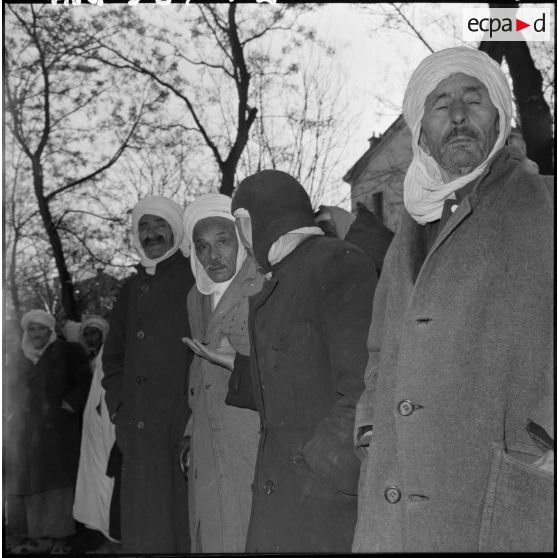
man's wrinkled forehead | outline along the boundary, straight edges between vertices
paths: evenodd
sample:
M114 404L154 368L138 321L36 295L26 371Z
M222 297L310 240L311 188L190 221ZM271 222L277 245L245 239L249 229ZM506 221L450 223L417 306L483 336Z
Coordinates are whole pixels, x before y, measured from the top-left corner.
M202 219L195 224L193 231L193 237L194 241L198 238L208 233L221 232L229 234L234 233L235 229L234 221L221 216L214 216Z
M461 73L454 73L439 81L435 88L427 95L424 106L427 108L431 107L441 101L449 99L451 96L451 92L449 86L452 78L460 76L460 77L467 78L468 84L460 88L460 92L465 95L469 93L471 94L478 93L489 95L486 85L476 78L467 74Z

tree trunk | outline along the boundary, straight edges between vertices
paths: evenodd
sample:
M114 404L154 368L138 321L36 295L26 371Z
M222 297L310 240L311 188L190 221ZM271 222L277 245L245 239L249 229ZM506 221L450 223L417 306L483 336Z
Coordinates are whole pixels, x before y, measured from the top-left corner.
M33 172L34 188L39 207L39 211L47 233L54 257L59 276L60 282L62 306L67 319L74 321L79 320L72 279L67 267L61 240L56 227L53 221L49 206L44 195L44 188L41 163L35 159L33 162Z
M219 189L220 193L227 196L232 197L235 185L236 166L228 165L223 165L221 168L221 185Z
M553 147L553 125L549 107L544 97L542 76L533 61L528 45L525 41L516 42L508 41L502 42L482 41L478 49L487 53L500 64L505 57L509 68L513 86L513 91L516 102L517 114L522 134L526 144L528 158L537 163L541 174L554 174ZM490 3L490 8L511 7L518 7L512 4L498 4Z
M16 277L17 255L17 246L19 238L19 233L16 229L14 237L13 244L10 256L10 267L8 277L10 288L10 292L14 309L14 314L18 322L22 317L20 300Z

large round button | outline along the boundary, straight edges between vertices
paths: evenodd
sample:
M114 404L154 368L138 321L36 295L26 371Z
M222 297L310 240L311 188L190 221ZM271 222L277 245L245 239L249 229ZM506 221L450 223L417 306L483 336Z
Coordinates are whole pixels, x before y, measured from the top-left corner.
M137 428L140 429L144 429L145 427L145 423L141 420L137 422Z
M148 292L150 288L149 285L145 284L143 284L140 288L140 289L142 293L146 293Z
M400 490L396 487L391 486L391 487L386 488L385 492L384 493L385 499L390 503L394 504L400 501L401 497L401 494Z
M273 481L269 480L265 482L264 487L264 491L266 495L271 495L275 489L275 485Z
M137 332L136 337L139 339L143 339L145 335L143 331L142 332L141 330Z
M407 416L411 415L414 411L414 407L413 403L409 400L403 400L399 402L398 406L398 410L399 414L403 416Z
M146 378L142 376L136 376L136 381L139 385L140 384L146 380Z

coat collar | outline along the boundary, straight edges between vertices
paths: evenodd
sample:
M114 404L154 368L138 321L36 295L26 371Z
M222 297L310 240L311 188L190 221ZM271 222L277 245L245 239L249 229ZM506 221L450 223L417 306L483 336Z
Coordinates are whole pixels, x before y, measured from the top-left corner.
M58 339L48 346L44 353L43 353L35 365L30 360L25 357L26 362L28 362L30 366L29 373L26 379L30 380L34 378L44 372L44 367L51 361L57 359L61 351L61 341Z
M493 161L475 181L465 186L463 190L470 192L465 197L461 198L455 211L447 220L438 235L424 261L415 282L412 281L412 274L414 237L417 231L418 224L406 213L402 223L401 231L402 235L404 256L406 263L405 269L409 270L409 288L412 290L414 284L418 282L422 271L439 248L475 209L480 199L486 195L488 190L497 190L497 184L506 182L504 175L508 175L510 171L510 151L505 147L495 156Z

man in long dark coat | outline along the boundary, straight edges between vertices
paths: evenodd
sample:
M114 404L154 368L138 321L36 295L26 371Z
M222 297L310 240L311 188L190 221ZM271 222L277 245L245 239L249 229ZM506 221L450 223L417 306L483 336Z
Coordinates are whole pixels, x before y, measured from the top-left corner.
M353 550L360 552L404 552L551 551L554 543L554 439L553 300L555 287L553 193L542 177L526 169L525 161L514 158L504 143L510 131L512 99L505 75L495 61L476 49L460 47L440 51L426 58L413 73L403 102L403 113L412 133L414 158L404 180L405 215L386 256L374 303L375 310L370 331L366 389L358 403L356 428L362 447L370 443L359 490L359 515Z
M246 552L349 552L356 518L358 462L352 447L352 432L356 401L363 388L363 374L366 363L366 337L372 313L372 301L377 278L373 263L362 250L340 239L326 237L315 225L311 203L304 189L292 176L279 171L265 170L241 181L232 203L232 213L238 217L241 236L251 249L258 264L269 277L259 294L250 297L249 323L253 390L262 428L254 482L252 508L246 547Z
M8 429L13 445L10 449L14 452L9 461L7 493L22 496L27 519L27 536L31 539L11 549L14 553L50 552L56 539L61 539L57 545L62 549L67 545L66 539L75 533L75 523L72 516L72 509L80 448L80 420L91 382L91 373L86 354L79 344L58 339L55 332L55 317L42 310L33 310L26 313L21 320L23 336L16 366L16 376L11 400L7 401L9 413Z
M104 346L103 365L107 407L115 426L117 444L123 455L121 490L121 535L124 552L155 553L189 553L187 482L181 475L178 462L178 445L183 435L189 415L186 392L191 353L180 339L190 335L186 310L187 294L194 282L188 261L179 250L183 235L181 208L174 201L158 196L141 199L132 212L132 227L134 242L142 260L137 272L123 285L110 317L110 331Z

